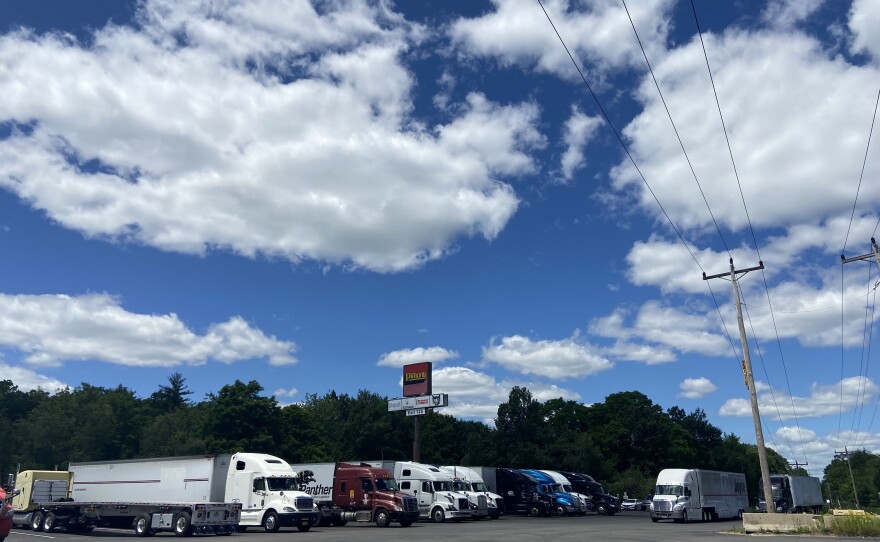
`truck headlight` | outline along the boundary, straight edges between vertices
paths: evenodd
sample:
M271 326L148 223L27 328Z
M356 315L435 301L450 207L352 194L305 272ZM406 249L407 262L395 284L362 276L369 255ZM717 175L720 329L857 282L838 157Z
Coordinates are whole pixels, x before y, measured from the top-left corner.
M285 506L281 509L285 512L291 513L296 511L295 508L289 506Z
M675 511L679 511L685 508L685 503L678 503L674 505L673 510Z

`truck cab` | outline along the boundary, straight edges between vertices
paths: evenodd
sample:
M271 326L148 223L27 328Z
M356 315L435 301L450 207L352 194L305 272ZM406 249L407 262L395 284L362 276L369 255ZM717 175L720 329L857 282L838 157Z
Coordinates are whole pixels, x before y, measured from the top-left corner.
M226 502L241 503L242 507L239 528L240 532L251 526L262 526L266 532L277 532L281 526L295 526L301 531L307 531L319 521L319 512L312 496L300 490L300 477L285 460L270 455L258 453L236 453L230 457L225 496Z
M573 488L578 492L588 496L587 509L597 513L612 516L620 511L620 500L613 496L607 493L602 485L589 475L582 473L577 473L566 471L559 471L563 476L570 481Z
M13 511L11 502L12 498L12 489L10 484L4 487L0 487L0 542L3 542L10 532L12 527L14 511Z
M557 484L552 477L540 470L526 469L523 472L533 477L539 485L540 491L553 497L555 502L555 506L551 513L562 516L573 514L578 514L583 510L583 506L575 496L563 490L561 484Z
M384 527L393 521L399 522L401 526L408 527L419 518L418 505L415 498L399 492L398 484L389 470L372 467L367 464L356 464L340 463L336 466L333 484L333 503L335 507L342 509L341 513L332 520L335 525L342 525L351 520L358 520L375 521L378 526Z
M569 480L558 471L541 470L541 472L552 478L554 482L554 487L558 493L566 493L571 495L575 501L575 511L571 513L585 516L587 509L588 496L579 492L575 491Z
M417 498L421 517L438 522L444 522L447 518L454 522L458 522L472 517L472 513L470 501L467 495L454 491L452 477L435 466L412 462L396 462L394 466L394 477L398 481L401 491Z
M454 489L467 495L470 500L473 511L473 519L481 519L486 516L493 520L500 517L503 500L499 495L489 492L485 483L476 471L467 467L457 466L439 466L441 470L453 477Z
M548 493L541 491L540 483L533 477L521 470L505 468L496 468L495 473L495 487L498 493L504 497L505 513L526 514L534 517L551 515L556 506L555 499Z

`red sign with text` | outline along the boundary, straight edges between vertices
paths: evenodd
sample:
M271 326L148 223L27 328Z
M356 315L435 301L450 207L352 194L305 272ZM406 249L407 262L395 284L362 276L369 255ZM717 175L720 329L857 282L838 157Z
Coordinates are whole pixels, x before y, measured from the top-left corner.
M430 395L432 392L431 380L432 372L432 362L424 362L422 363L411 364L403 366L403 396L407 397L423 395Z

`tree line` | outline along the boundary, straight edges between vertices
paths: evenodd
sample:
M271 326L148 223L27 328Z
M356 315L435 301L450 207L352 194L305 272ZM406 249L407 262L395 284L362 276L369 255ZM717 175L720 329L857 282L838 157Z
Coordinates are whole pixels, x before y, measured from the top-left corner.
M363 389L354 396L330 391L324 395L307 394L301 404L281 405L256 382L236 381L196 402L183 377L176 372L148 398L140 398L127 387L105 388L85 384L50 395L42 390L21 391L8 379L0 382L0 474L32 469L66 469L69 462L194 455L246 451L274 454L292 463L358 460L412 460L414 423L400 412L387 412L387 398ZM434 411L420 418L420 460L426 463L562 470L588 473L604 484L610 493L640 497L651 494L656 475L662 468L701 468L745 473L752 505L756 504L760 472L756 447L712 425L701 408L688 413L677 406L664 410L639 391L617 392L590 406L561 398L539 403L525 387L515 387L498 409L494 428L479 421L462 420ZM861 450L849 454L849 463L837 458L825 469L824 490L835 506L852 507L857 497L861 506L880 506L880 456ZM795 473L781 455L768 448L768 459L771 473ZM850 466L857 481L855 494L850 483Z

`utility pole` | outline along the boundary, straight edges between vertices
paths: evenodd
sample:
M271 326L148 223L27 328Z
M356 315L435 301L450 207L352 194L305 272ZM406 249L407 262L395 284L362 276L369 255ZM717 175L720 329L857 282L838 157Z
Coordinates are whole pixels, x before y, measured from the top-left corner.
M800 463L796 460L793 462L789 462L789 466L798 469L798 468L808 466L808 462Z
M730 268L729 273L722 273L710 276L703 272L703 280L729 277L732 283L734 299L737 311L737 317L743 353L743 372L746 386L749 392L755 430L758 455L763 486L763 490L767 513L776 513L771 487L770 476L756 391L747 338L743 319L737 275L764 269L763 261L759 261L759 266L739 270L735 270L733 258L729 258Z
M860 506L857 494L854 478L851 466L850 457L847 447L845 447L845 452L835 452L835 458L840 458L844 459L847 463L851 477L851 478L856 506L857 510Z

